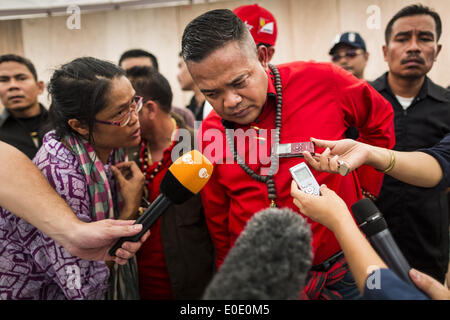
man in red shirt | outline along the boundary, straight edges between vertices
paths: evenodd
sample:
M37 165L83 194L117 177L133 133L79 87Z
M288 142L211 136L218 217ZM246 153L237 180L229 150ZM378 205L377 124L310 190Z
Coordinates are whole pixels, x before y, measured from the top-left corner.
M202 295L214 272L214 250L205 221L200 195L196 195L181 205L171 205L163 214L150 228L152 236L144 243L136 256L139 274L139 289L141 299L148 300L189 299L199 299ZM187 127L182 118L171 111L172 93L169 83L162 75L155 70L147 66L136 66L127 70L127 75L135 90L137 95L142 96L144 100L142 109L139 113L142 140L136 153L129 152L133 160L137 161L145 177L145 190L146 198L152 202L160 195L160 184L172 163L185 152L192 149L193 139L185 139L186 136L194 136L193 131Z
M275 18L271 12L257 4L245 5L235 8L233 11L244 23L249 30L255 42L258 51L264 56L264 60L269 63L275 52L275 45L277 37L277 23Z
M394 145L393 124L393 114L390 104L364 81L359 80L343 70L329 63L299 62L267 67L264 57L258 51L248 30L240 19L229 10L213 10L194 19L185 29L182 40L182 53L192 77L214 109L203 122L199 138L200 149L215 165L212 177L203 190L202 196L207 222L216 250L216 266L220 266L229 250L253 214L269 206L288 207L298 211L290 195L291 176L288 169L304 160L297 157L279 157L270 147L285 146L289 143L309 141L311 136L319 136L325 139L342 139L348 126L355 126L360 132L360 140L370 144L390 148ZM349 286L347 281L352 279L340 250L339 244L331 231L310 220L313 237L314 261L304 292L304 298L355 298L358 294L354 282ZM353 173L344 177L311 170L319 184L324 183L342 197L349 207L362 197L359 178ZM365 183L379 189L383 175L376 176L369 174ZM244 141L239 133L244 133ZM360 174L362 181L366 177Z

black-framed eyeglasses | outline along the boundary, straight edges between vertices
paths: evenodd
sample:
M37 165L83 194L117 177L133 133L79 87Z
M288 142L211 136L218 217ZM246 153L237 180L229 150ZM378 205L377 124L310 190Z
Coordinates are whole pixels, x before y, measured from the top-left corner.
M341 60L341 59L345 57L345 58L352 59L361 54L363 54L363 52L358 49L353 49L355 50L349 50L344 53L340 54L336 53L331 56L331 58L333 62L337 62Z
M121 127L125 127L129 122L131 118L131 114L133 111L137 113L142 109L143 105L143 97L139 96L134 96L132 100L132 102L129 107L129 111L125 114L124 114L122 118L116 121L111 121L101 120L95 119L95 122L98 123L110 125L113 125Z

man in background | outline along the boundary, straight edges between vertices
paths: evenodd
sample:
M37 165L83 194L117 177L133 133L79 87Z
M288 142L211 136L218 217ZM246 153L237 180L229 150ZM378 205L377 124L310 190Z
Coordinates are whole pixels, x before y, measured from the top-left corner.
M148 66L154 68L157 72L159 69L157 58L151 53L141 49L132 49L127 51L122 54L119 60L119 64L125 71L135 66Z
M369 53L367 52L365 42L358 32L346 32L337 36L334 44L329 53L332 62L350 72L359 79L364 79L364 70L367 64L369 57Z
M233 13L237 15L244 23L249 30L255 42L258 51L258 55L262 55L265 62L269 63L272 59L275 52L275 45L278 31L276 19L270 11L256 4L248 5L241 6L233 10Z
M335 64L350 72L359 79L364 79L364 71L368 61L369 55L367 51L365 42L358 32L346 32L336 36L335 42L329 53L331 57L331 61ZM351 127L347 129L345 134L347 138L356 139L360 136L356 128Z
M370 84L390 102L394 111L395 142L394 151L412 151L431 147L444 138L450 131L450 92L432 82L427 76L442 47L438 42L442 33L441 19L437 13L421 5L410 5L400 10L388 23L385 32L384 58L390 70ZM448 266L449 256L449 233L448 206L445 190L425 189L406 184L389 176L385 176L379 197L376 204L384 215L394 238L408 261L413 268L423 271L443 283Z
M195 84L192 78L180 53L178 61L178 67L179 71L177 75L177 79L179 83L182 90L185 91L193 91L193 95L188 106L185 107L190 110L194 115L196 121L202 121L206 115L204 113L204 108L205 98L198 88Z
M48 115L46 108L38 102L38 96L44 92L44 82L38 80L35 68L31 61L23 57L12 54L8 54L0 56L0 99L4 109L0 116L0 140L1 140L15 147L32 159L38 150L42 143L42 135L41 130L47 121Z
M133 49L127 51L122 54L119 60L119 66L123 68L124 70L128 70L136 66L147 66L152 68L159 72L158 62L156 57L151 53L141 49ZM194 115L189 109L172 106L172 111L182 117L186 124L190 127L194 128Z
M143 245L137 257L140 297L145 300L178 299L199 299L210 280L214 271L214 251L205 220L200 193L182 204L169 206L161 217L150 227L152 236ZM181 143L187 147L193 148L195 135L178 117L170 112L172 103L172 93L169 83L162 75L152 68L139 66L127 70L127 75L135 90L137 95L142 96L144 100L142 109L139 113L139 121L141 125L141 134L142 138L137 155L131 159L138 163L145 177L145 192L149 201L153 202L160 194L160 185L163 178L172 164L172 159L177 158L182 154L172 155L174 148ZM192 139L188 142L180 133L180 129L189 131Z

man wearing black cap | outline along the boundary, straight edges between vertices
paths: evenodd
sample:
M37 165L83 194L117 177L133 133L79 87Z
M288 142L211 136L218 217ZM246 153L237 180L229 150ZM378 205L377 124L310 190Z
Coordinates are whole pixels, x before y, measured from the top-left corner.
M329 52L332 62L350 72L359 79L364 79L364 71L369 57L369 53L366 50L365 42L359 34L355 32L346 32L336 37L334 45Z
M370 54L367 52L365 43L359 33L353 32L346 32L336 36L333 47L329 51L330 56L333 63L352 73L353 75L359 79L364 79L364 71ZM356 128L351 127L347 129L345 134L347 138L356 139L360 136Z

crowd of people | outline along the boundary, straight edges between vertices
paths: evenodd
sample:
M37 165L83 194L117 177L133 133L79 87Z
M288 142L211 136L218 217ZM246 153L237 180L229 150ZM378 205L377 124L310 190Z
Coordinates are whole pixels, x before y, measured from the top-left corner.
M369 60L366 43L358 32L351 31L338 35L329 51L330 62L287 62L276 66L270 63L276 51L277 25L275 17L267 10L257 5L244 5L232 11L224 9L208 11L192 20L184 30L178 64L178 79L182 90L194 93L188 106L172 106L173 94L169 82L159 71L157 58L146 50L134 49L124 52L117 64L91 57L78 58L57 68L47 85L52 104L48 108L37 101L44 88L31 61L15 54L0 55L0 97L4 110L0 117L0 299L143 299L148 300L199 299L253 215L267 207L289 208L306 217L311 226L313 261L298 299L449 299L449 290L444 286L449 265L449 199L447 190L450 185L450 91L436 84L427 75L439 55L442 24L437 12L421 5L410 5L397 12L386 25L383 52L389 70L373 82L364 81L364 70ZM117 239L139 233L143 226L134 223L145 207L160 195L160 184L173 162L183 154L178 153L181 143L189 149L198 148L214 165L212 176L201 192L182 204L171 204L138 242L126 241L113 257L107 252ZM398 279L372 248L354 223L350 207L364 197L373 200L384 215L391 233L412 268L409 275L421 292ZM315 178L321 187L320 197L304 193L292 180L289 168L303 161L308 163ZM382 268L384 282L389 284L381 292L367 289L368 266ZM295 152L295 146L314 142L315 152Z

